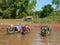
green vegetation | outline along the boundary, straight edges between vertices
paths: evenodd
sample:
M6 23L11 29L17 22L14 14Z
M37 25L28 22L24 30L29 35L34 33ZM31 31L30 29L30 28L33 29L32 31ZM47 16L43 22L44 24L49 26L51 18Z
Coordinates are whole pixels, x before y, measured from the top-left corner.
M40 17L43 18L49 16L50 13L54 11L53 10L52 5L48 4L49 5L45 5L42 9L43 9L40 14Z
M52 5L50 4L48 4L42 7L42 10L36 11L34 11L36 5L36 1L38 0L0 0L0 18L5 19L10 19L8 20L12 19L10 20L14 19L12 20L16 19L20 19L23 18L27 16L33 16L33 20L34 18L33 22L47 23L48 22L55 22L58 21L56 22L60 21L60 7L59 9L60 5L60 0L52 0ZM52 6L53 4L57 6L56 7L55 10ZM56 10L57 9L59 10Z
M60 0L52 0L52 4L55 4L56 5L56 9L60 9Z
M10 18L14 18L14 19L18 18L22 18L28 15L33 15L34 14L32 8L33 10L36 4L36 0L0 0L0 13L2 13L2 18L8 18L6 19Z
M46 23L50 22L48 23L55 22L60 22L60 11L55 11L57 12L53 12L48 16L44 18L42 18L40 19L40 23ZM55 13L57 14L54 14Z
M34 18L33 22L36 23L49 23L56 22L60 22L60 11L56 11L54 12L53 12L48 16L44 18L42 18L34 17ZM24 20L25 19L0 19L0 23L6 23L9 24L7 23L11 24L10 23L17 24L25 21ZM56 15L53 14L56 13ZM14 23L14 22L15 22L16 23ZM27 22L25 22L25 23L26 23ZM28 23L29 23L29 22L28 21Z

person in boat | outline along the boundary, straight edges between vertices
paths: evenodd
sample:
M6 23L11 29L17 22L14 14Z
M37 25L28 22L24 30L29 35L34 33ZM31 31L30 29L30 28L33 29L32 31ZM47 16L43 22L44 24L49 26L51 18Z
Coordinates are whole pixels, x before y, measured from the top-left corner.
M14 25L12 23L8 28L8 29L13 30L14 29Z
M47 35L49 31L49 28L47 26L44 30L44 31Z
M22 27L22 30L21 34L25 35L27 33L25 32L30 32L30 25L29 27L27 23L26 25Z
M26 31L29 32L30 32L30 26L27 24L24 26Z
M44 35L42 36L47 35L51 32L50 31L49 27L45 26L42 26L41 31L41 35Z
M7 29L8 34L9 33L13 33L14 31L14 25L13 24L9 25L9 27Z

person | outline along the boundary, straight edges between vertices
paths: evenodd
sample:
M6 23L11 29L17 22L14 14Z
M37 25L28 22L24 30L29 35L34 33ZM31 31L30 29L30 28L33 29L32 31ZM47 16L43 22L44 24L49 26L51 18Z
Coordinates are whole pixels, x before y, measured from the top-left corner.
M50 32L50 30L48 26L42 26L41 29L41 35L44 36L48 35Z
M45 27L44 31L47 35L49 32L49 28L47 27Z
M29 27L27 23L25 26L24 26L26 31L29 32L30 30L30 25Z
M7 29L8 34L9 33L13 33L14 31L14 25L13 24L9 25L9 27Z
M13 30L14 26L12 23L9 27L10 30Z

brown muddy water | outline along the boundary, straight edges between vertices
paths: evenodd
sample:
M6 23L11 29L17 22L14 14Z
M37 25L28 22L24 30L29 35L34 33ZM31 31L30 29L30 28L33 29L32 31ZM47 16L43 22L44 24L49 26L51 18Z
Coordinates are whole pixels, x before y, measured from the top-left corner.
M26 34L27 35L22 35L19 33L11 34L7 34L6 31L2 30L0 30L0 45L60 45L60 32L59 28L57 32L57 29L53 30L52 30L50 35L45 37L40 36L39 32L40 34L40 30L31 30L30 33Z

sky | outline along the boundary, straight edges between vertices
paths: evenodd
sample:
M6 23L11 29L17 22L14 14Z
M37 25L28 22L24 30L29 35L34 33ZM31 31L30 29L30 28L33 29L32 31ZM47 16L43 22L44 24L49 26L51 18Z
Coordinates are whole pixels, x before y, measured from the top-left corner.
M48 4L52 4L52 0L37 0L36 6L35 9L36 10L38 11L42 9L43 6ZM55 5L54 5L51 7L55 7Z

